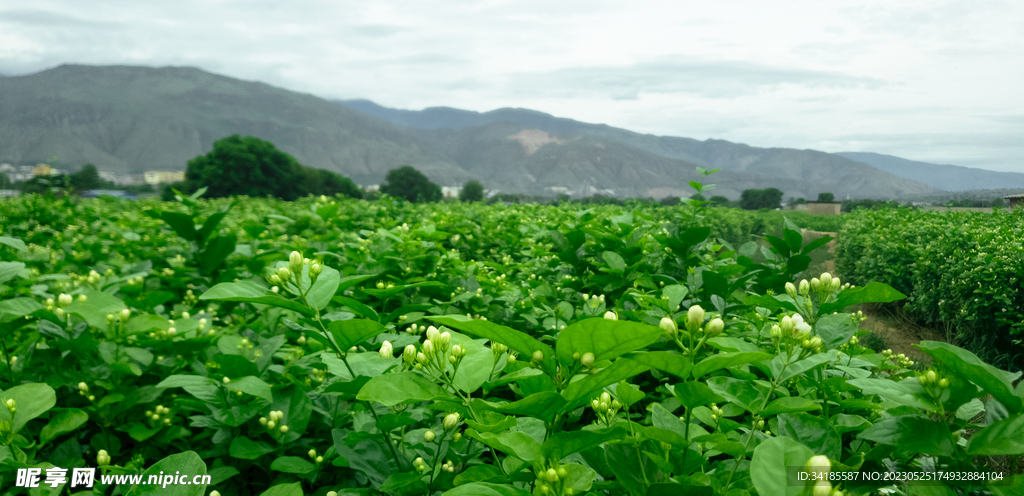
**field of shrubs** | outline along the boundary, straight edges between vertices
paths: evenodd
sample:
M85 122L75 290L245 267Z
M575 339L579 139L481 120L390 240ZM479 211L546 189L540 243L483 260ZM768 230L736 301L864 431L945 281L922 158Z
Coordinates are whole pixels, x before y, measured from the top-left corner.
M4 494L300 496L398 494L466 496L587 495L1023 495L1024 393L1019 377L947 342L921 342L928 365L858 345L860 315L847 311L852 304L912 299L925 309L918 287L856 265L855 286L830 274L807 274L811 256L829 237L805 243L793 222L757 242L728 244L721 213L695 205L663 207L412 204L386 198L374 202L310 197L292 202L247 198L205 201L197 194L174 202L58 199L31 195L0 201L0 489ZM167 474L210 475L208 484L158 486L101 479L100 475ZM964 307L956 284L933 293L956 304L957 319L1019 318L981 306ZM95 485L45 484L52 472L96 466ZM1003 263L1006 252L995 248L957 263ZM883 257L879 236L876 263L911 271L909 260ZM43 473L38 488L22 487L31 468ZM948 243L968 242L951 227Z
M960 343L992 363L1013 370L1024 368L1024 211L987 214L956 212L929 212L905 209L875 211L862 211L850 216L844 224L836 257L837 270L854 283L883 282L907 295L905 308L924 325L947 331L949 342Z

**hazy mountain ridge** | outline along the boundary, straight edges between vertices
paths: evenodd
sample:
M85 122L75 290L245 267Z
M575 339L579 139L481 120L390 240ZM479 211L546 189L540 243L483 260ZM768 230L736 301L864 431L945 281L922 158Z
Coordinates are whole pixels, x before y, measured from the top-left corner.
M710 181L719 185L716 193L735 198L746 188L778 187L789 196L813 197L821 190L856 197L886 198L933 192L933 188L836 156L808 150L764 149L721 141L643 135L603 125L589 124L525 109L504 109L483 113L446 108L411 111L390 110L367 101L361 106L371 114L310 95L213 74L195 68L66 65L32 75L0 78L0 162L27 163L55 160L71 170L89 161L103 170L134 173L150 170L182 170L189 159L209 151L214 141L230 134L253 135L270 141L305 165L334 170L361 184L380 183L388 170L404 164L413 165L439 184L452 185L478 178L489 188L511 192L552 193L555 186L584 193L607 190L617 195L643 196L656 188L663 194L689 194L688 181L697 178L695 167L722 168Z
M944 164L936 164L909 160L894 156L867 152L841 152L836 155L863 163L894 175L928 184L938 189L952 192L988 189L1001 189L1024 188L1024 174L1020 173L995 171Z
M390 109L366 100L341 100L342 104L397 124L420 129L421 134L432 130L439 136L441 129L463 130L468 127L508 122L565 136L584 135L605 139L658 157L678 160L710 169L723 169L712 179L724 187L722 191L726 196L737 197L743 189L758 187L779 187L789 196L816 197L818 192L832 192L839 196L886 198L934 192L934 188L922 183L898 177L864 164L820 151L779 148L760 148L714 139L704 141L678 137L646 135L601 124L584 123L531 110L506 108L482 113L445 107L435 107L417 111ZM725 172L740 174L725 181Z

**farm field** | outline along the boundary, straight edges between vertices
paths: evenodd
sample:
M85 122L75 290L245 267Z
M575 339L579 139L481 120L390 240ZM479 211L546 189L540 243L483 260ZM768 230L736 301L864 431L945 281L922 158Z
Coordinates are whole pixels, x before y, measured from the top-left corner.
M949 213L925 226L904 212L859 214L837 221L687 206L659 207L420 204L310 197L296 201L184 198L178 202L54 199L32 195L0 201L0 466L5 494L336 495L355 494L535 495L845 495L892 494L1024 494L1024 383L969 351L937 340L919 343L932 365L926 369L904 355L864 348L855 305L912 299L910 306L923 305L918 274L876 272L910 270L918 253L888 237L868 240L871 229L914 229L922 242L947 219L973 234L994 230L988 246L1019 235L1020 213L998 226L974 225ZM99 467L92 491L68 487L15 488L17 470ZM843 224L837 266L851 281L808 270L829 237L802 238L801 227L822 232ZM210 475L209 484L153 486L99 482L99 475L156 474ZM960 247L992 265L992 278L1018 260L1006 249ZM986 305L958 313L960 319L990 319ZM865 479L883 473L900 474L900 481ZM969 243L962 234L933 241ZM751 237L770 230L760 244Z

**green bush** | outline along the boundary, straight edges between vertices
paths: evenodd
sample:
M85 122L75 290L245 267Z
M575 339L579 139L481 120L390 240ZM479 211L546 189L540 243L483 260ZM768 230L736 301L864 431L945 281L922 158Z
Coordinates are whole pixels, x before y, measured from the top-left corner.
M1020 494L1024 481L1010 473L1024 451L1024 391L1014 385L1021 375L996 369L966 351L944 343L924 342L918 346L935 364L927 369L885 349L877 353L857 343L864 334L850 304L899 301L904 295L877 281L852 287L829 275L799 280L820 241L805 243L797 226L784 220L778 233L725 250L715 231L722 219L767 219L741 211L683 206L415 204L386 197L376 202L307 197L291 202L262 198L203 200L198 191L178 203L50 199L32 195L0 201L0 476L15 481L18 468L99 467L93 494L137 494L127 486L99 478L116 474L210 474L210 484L168 487L161 494L299 495L310 494L583 495L709 494L763 496L831 493L831 488L789 479L808 464L831 471L833 484L845 494L921 494L919 488L891 480L868 483L851 478L895 469L906 474L1000 472L1003 486L971 476L939 481L927 489L938 494ZM29 493L10 484L9 494Z

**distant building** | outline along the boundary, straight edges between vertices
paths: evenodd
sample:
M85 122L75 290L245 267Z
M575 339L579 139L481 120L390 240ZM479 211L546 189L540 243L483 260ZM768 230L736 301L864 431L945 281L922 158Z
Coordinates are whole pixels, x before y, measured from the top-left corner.
M442 193L443 197L448 198L457 198L461 192L462 186L442 186Z
M173 172L165 171L149 171L144 173L144 181L148 184L154 185L184 181L184 171Z
M380 190L380 185L378 184L374 184L372 185L368 185L362 186L362 189L366 192L375 192Z
M826 202L808 201L806 208L808 213L815 215L840 215L841 211L841 202Z
M39 164L34 167L32 171L33 175L37 177L40 176L50 176L53 172L52 168L46 164Z
M1010 210L1015 210L1019 206L1024 205L1024 194L1019 194L1015 195L1011 195L1003 197L1007 202L1008 206Z

